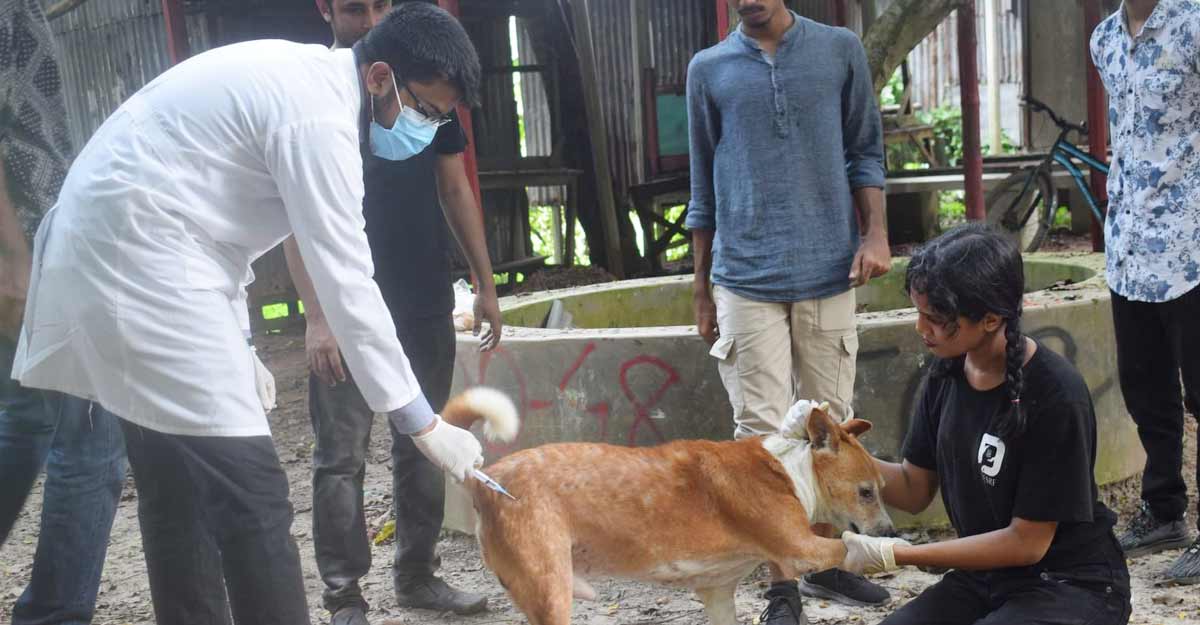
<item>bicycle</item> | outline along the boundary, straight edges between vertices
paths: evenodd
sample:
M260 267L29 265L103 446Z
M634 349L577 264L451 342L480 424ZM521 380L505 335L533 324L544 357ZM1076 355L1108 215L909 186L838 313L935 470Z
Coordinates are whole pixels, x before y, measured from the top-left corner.
M1093 194L1081 169L1074 161L1079 160L1093 172L1109 174L1109 165L1078 148L1067 139L1071 133L1078 133L1081 139L1088 135L1086 124L1079 125L1064 120L1047 105L1031 97L1023 97L1022 104L1034 112L1046 114L1060 128L1060 133L1047 155L1038 165L1021 169L1002 181L986 196L987 222L999 225L1016 237L1023 252L1034 252L1041 246L1049 233L1057 210L1057 191L1053 179L1053 170L1056 163L1070 174L1097 220L1102 224L1108 201L1100 202Z

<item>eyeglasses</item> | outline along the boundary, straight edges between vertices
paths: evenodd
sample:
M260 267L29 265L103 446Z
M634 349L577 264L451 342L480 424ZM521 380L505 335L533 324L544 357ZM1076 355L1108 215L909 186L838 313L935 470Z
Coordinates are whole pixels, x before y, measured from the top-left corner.
M406 82L404 88L415 104L414 108L424 118L426 122L435 127L440 127L452 121L453 121L453 113L438 114L435 108L427 104L422 102L410 88Z

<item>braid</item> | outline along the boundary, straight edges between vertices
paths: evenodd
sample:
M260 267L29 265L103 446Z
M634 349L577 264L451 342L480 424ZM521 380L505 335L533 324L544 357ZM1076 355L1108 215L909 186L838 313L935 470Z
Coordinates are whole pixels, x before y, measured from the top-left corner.
M1020 436L1026 430L1026 414L1021 405L1021 396L1023 389L1023 376L1022 369L1024 361L1026 346L1024 338L1020 330L1020 317L1016 316L1007 320L1005 329L1006 349L1006 372L1005 376L1010 404L1008 414L1000 421L998 434L1003 438L1009 438Z

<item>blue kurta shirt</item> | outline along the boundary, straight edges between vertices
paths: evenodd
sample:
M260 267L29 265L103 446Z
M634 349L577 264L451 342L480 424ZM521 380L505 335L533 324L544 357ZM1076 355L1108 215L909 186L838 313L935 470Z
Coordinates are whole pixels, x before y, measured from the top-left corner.
M860 40L851 32L795 16L795 24L784 36L774 56L767 56L754 40L739 30L722 42L697 54L690 63L687 80L692 197L686 224L691 229L714 229L712 282L753 300L787 302L829 297L849 290L849 270L860 239L851 191L865 187L885 186L882 127L867 60Z

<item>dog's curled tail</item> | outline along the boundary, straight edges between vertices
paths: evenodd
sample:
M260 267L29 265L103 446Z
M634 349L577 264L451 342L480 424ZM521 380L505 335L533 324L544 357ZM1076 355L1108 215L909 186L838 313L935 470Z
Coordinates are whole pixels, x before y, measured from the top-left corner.
M478 386L468 389L449 400L441 414L442 419L449 424L469 430L473 424L480 420L484 421L483 434L489 441L510 442L516 438L519 427L519 418L516 406L506 394L494 388Z

